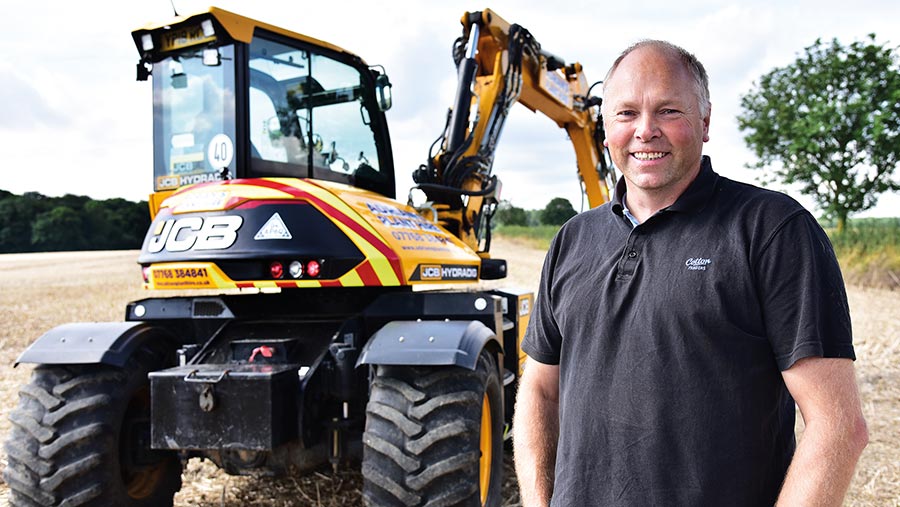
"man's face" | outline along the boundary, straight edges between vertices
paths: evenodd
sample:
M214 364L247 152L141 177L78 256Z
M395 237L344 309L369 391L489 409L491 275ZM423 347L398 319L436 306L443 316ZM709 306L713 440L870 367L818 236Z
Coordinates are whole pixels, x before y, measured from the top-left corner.
M674 190L680 193L689 185L699 171L703 143L708 140L709 114L703 115L700 108L696 82L674 55L655 47L644 47L635 50L624 58L609 80L604 93L604 120L607 146L614 164L622 171L631 190L640 189L650 192Z

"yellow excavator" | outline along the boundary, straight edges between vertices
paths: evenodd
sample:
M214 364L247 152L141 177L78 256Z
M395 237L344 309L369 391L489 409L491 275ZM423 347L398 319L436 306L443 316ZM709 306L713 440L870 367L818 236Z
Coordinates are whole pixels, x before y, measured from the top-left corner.
M603 151L598 97L592 97L580 64L568 63L544 50L529 31L487 9L462 15L462 34L453 47L459 85L445 127L413 179L426 200L418 204L395 201L395 170L385 114L392 102L390 81L384 69L332 44L216 8L146 26L131 33L139 53L137 80L153 79L154 191L149 200L153 219L138 259L150 297L127 304L124 322L67 324L45 332L16 361L37 365L12 414L5 477L12 506L166 506L181 486L182 465L192 457L208 459L230 474L304 473L321 466L361 466L366 505L500 505L503 455L523 359L519 346L531 311L533 294L517 290L485 290L479 282L506 277L506 261L490 256L491 219L497 207L500 182L492 172L493 156L509 111L517 102L545 115L566 130L576 153L578 178L592 208L608 200L614 174Z

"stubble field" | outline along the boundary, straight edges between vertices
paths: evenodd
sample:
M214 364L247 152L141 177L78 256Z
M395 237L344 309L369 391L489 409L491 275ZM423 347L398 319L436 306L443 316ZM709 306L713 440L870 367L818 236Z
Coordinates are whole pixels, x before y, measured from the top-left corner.
M6 440L10 427L7 416L17 402L17 391L29 378L31 365L12 366L19 353L45 331L66 322L122 321L127 301L149 297L140 287L140 272L136 263L137 251L111 252L17 254L0 255L0 438ZM863 455L846 501L845 506L900 507L900 291L873 290L852 286L848 288L858 359L856 366L871 441ZM195 459L190 461L183 475L184 487L176 496L175 505L180 507L263 506L339 506L360 504L360 475L352 471L333 473L326 468L304 477L276 479L228 476L209 464ZM493 254L509 261L510 276L499 285L536 290L544 252L513 241L494 239ZM507 455L504 488L504 506L520 505L510 459ZM0 479L0 505L7 505L8 488ZM0 450L0 470L6 467L6 454Z

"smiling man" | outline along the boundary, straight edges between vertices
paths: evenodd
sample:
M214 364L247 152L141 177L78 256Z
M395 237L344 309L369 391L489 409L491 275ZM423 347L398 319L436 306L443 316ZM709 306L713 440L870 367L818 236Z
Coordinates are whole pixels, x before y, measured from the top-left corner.
M529 356L519 390L514 427L516 467L524 506L772 506L840 506L867 437L854 375L850 320L842 278L829 241L813 217L790 197L719 177L701 150L708 137L711 110L706 71L692 54L663 41L643 41L627 49L615 62L605 80L603 112L608 148L622 175L613 202L572 218L557 234L546 257L536 308L522 346ZM795 402L805 422L803 438L795 445Z
M616 79L607 79L604 94L607 99L604 108L605 127L608 135L606 143L614 163L624 175L628 190L629 210L640 221L671 204L682 194L698 175L701 167L702 144L709 139L710 104L705 74L701 83L693 79L686 65L672 60L672 55L649 46L635 50L633 57L620 60Z

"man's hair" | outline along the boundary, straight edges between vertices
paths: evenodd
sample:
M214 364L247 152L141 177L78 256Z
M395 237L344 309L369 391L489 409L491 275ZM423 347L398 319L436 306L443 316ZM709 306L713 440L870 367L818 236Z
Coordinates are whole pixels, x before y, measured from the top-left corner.
M608 83L622 61L633 51L646 47L652 47L669 53L676 56L695 81L696 91L701 116L708 115L711 107L707 72L701 62L691 53L681 47L666 41L646 39L636 42L621 53L606 74L603 85L604 92Z

